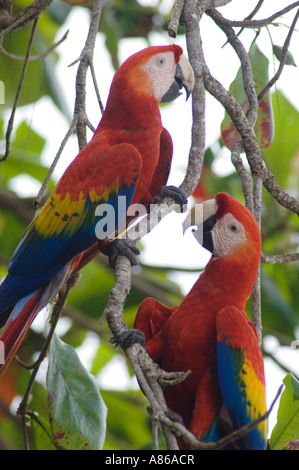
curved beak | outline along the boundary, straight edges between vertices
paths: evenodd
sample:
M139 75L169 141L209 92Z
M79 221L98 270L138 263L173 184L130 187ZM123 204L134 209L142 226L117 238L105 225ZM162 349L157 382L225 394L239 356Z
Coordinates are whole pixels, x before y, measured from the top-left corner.
M176 67L174 80L172 84L168 90L161 99L160 103L167 103L174 100L181 95L180 89L184 88L186 92L186 101L193 91L195 82L194 73L190 63L186 57L182 55L179 62Z
M213 254L213 239L212 232L217 220L216 218L216 214L218 206L215 199L204 201L204 202L200 204L196 204L191 210L187 216L183 223L183 234L188 228L193 227L192 231L194 236L200 245L201 245Z

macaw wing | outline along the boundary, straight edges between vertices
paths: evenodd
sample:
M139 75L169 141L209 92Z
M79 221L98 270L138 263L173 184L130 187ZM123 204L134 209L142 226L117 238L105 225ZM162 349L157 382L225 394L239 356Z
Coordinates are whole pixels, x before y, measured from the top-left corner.
M137 182L141 169L141 156L135 147L130 144L106 145L97 146L93 143L86 146L65 172L51 196L29 226L16 249L8 270L9 274L0 288L0 312L5 311L19 299L45 284L71 260L83 251L87 249L97 242L96 226L100 219L106 217L108 209L112 209L113 220L111 225L116 229L120 218L125 218L127 209L133 198ZM105 211L97 217L96 208L104 203ZM120 195L124 197L121 205L123 213L118 214L118 204Z
M218 313L216 322L217 328L217 358L219 383L224 403L228 409L235 429L239 428L264 415L266 411L265 386L263 360L256 332L252 323L235 307L225 307ZM264 419L247 434L238 440L241 449L266 449L267 423Z
M145 206L148 209L149 204L151 203L161 187L166 185L169 176L171 165L173 150L172 138L168 132L164 127L160 136L160 150L158 163L155 170L148 192L139 202Z
M158 362L160 358L161 348L161 337L160 332L169 317L173 314L174 308L168 308L153 298L145 298L140 305L134 323L134 328L138 329L144 333L146 338L146 348L149 355L154 361Z

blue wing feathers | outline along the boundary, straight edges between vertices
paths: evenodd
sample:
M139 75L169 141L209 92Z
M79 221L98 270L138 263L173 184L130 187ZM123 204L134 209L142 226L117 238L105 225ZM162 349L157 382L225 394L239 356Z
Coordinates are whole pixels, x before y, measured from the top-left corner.
M246 392L246 385L242 378L242 374L246 374L242 367L244 362L245 354L242 349L231 349L228 344L222 341L217 341L217 348L218 374L220 388L224 402L228 409L231 417L234 428L238 429L252 421L247 411L248 398ZM261 450L266 449L266 440L255 426L249 433L239 439L238 441L242 449Z
M62 270L66 264L80 253L84 251L94 244L97 240L95 228L100 218L95 216L95 212L96 208L99 203L92 203L88 195L83 210L84 215L77 230L69 237L65 237L66 231L62 230L57 236L47 238L43 238L36 230L33 222L29 227L22 238L17 248L9 266L8 275L0 287L0 327L1 325L1 314L16 303L19 299L40 287L46 286L53 277ZM129 187L121 189L117 196L126 196L124 215L118 213L118 197L110 198L107 203L112 206L115 214L114 226L117 228L119 217L124 216L133 198L136 186L132 183Z

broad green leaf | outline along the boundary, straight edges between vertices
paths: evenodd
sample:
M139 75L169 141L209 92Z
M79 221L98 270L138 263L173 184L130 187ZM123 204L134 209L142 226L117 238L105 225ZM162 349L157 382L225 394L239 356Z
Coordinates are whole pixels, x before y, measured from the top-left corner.
M82 364L76 352L71 346L64 343L54 334L50 349L47 377L48 402L50 421L53 438L58 448L68 450L101 450L105 441L107 409L94 379L86 370Z
M272 450L280 450L284 448L287 443L297 440L299 437L299 382L290 372L283 381L285 388L281 396L277 417L277 422L272 432L270 439L270 446Z
M102 368L113 358L115 357L115 349L109 344L103 341L101 341L98 349L93 359L93 361L91 369L91 373L95 375L99 373Z
M28 151L28 152L36 154L39 162L40 160L41 153L44 147L46 142L44 138L39 135L28 125L26 121L23 121L19 126L16 131L15 137L12 146L12 151L23 150L24 154Z
M270 92L267 92L259 103L257 121L254 129L259 144L261 148L266 148L270 146L272 142L274 134L274 129L272 105ZM253 42L248 53L252 68L253 77L256 87L256 93L259 93L269 81L268 69L269 65L269 61L266 56L261 53L255 42ZM239 137L239 134L227 113L226 113L221 125L221 135L224 145L231 150ZM237 73L236 77L229 89L232 94L239 103L246 114L249 106L247 97L244 90L244 85L241 67Z
M11 145L11 151L7 160L0 165L0 183L3 188L6 184L9 187L8 181L22 174L26 174L40 182L43 182L48 170L41 162L42 153L46 142L44 138L37 133L28 125L26 121L23 121L16 130ZM50 191L54 185L53 180L51 180L48 187Z
M98 320L105 307L106 301L114 281L112 272L108 268L101 264L96 259L90 263L82 270L80 282L78 284L70 293L68 299L69 304L75 309L82 312L85 314Z
M44 95L49 95L59 110L69 118L69 110L64 97L60 91L55 71L55 66L61 45L56 48L56 49L41 60L32 60L29 62L19 100L19 106L21 106L36 102ZM52 3L49 9L42 14L38 23L31 53L31 55L39 55L48 50L55 40L60 26L69 13L70 9L61 2L57 1ZM22 71L23 64L23 60L16 60L1 53L0 58L0 80L4 83L5 91L4 102L0 108L0 116L3 110L11 108L15 98ZM6 35L3 42L3 46L8 53L21 57L25 57L31 32L32 23L24 28ZM24 10L28 5L28 0L16 0L14 3L14 15Z
M103 390L102 394L109 410L107 422L107 426L109 430L105 443L104 450L122 450L141 449L147 443L151 444L151 418L146 410L148 402L144 395L139 391L130 390L122 392L111 390Z
M113 0L106 3L105 8L103 8L101 16L100 31L105 37L105 45L109 52L114 69L120 67L118 54L119 50L119 41L124 38L132 38L140 37L148 39L148 36L152 30L155 19L160 19L162 23L167 23L167 21L163 20L157 5L143 5L136 0Z
M284 284L287 284L289 270L283 266L279 271L275 265L274 267L266 265L262 267L262 300L263 326L268 329L278 331L282 334L293 336L294 330L298 324L298 309L292 304L292 300L288 298L289 291L284 290ZM296 286L298 286L298 279L296 282Z
M284 187L289 184L289 179L298 176L298 171L292 176L292 168L294 163L294 159L299 148L299 135L298 131L299 125L299 112L286 98L279 90L277 93L273 93L272 98L275 120L275 135L271 147L263 150L263 151L271 170L275 175L277 182ZM298 189L298 179L293 187Z
M33 432L36 448L38 450L56 450L56 447L51 436L51 430L50 426L49 421L42 417L38 415L37 420L33 419L31 421L31 425Z
M5 209L0 208L0 240L1 252L9 258L13 255L18 243L26 228L26 224L22 222L19 218L10 211Z
M283 47L277 45L273 45L273 52L278 61L281 62ZM285 64L287 65L291 65L296 67L296 63L295 63L293 55L288 51L287 54Z

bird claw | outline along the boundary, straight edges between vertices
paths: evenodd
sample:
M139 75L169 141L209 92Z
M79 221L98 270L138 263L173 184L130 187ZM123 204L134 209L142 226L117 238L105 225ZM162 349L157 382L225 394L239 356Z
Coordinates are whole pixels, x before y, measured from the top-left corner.
M172 199L180 206L181 212L184 212L184 205L187 205L187 198L183 191L179 188L175 186L162 186L159 190L156 197L159 203L162 199L169 197L168 198Z
M172 421L174 422L178 422L183 424L183 420L181 416L177 413L170 410L164 412L167 417Z
M137 266L138 262L135 256L140 254L140 252L133 242L127 240L121 239L116 239L108 243L105 249L105 253L108 257L109 261L109 266L114 269L116 264L116 260L119 255L123 255L123 256L127 257L131 264L131 266Z
M182 417L177 413L174 412L170 410L164 412L167 418L168 417L172 422L177 423L184 424L183 421ZM173 434L177 437L180 437L181 435L181 434L178 430L174 429L172 429Z
M133 345L134 344L138 343L145 347L145 337L144 333L137 329L131 329L121 333L118 338L113 337L109 341L109 343L114 344L115 344L115 348L119 346L124 350Z

